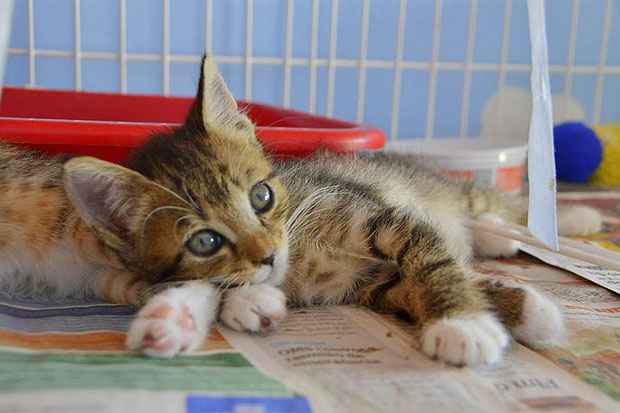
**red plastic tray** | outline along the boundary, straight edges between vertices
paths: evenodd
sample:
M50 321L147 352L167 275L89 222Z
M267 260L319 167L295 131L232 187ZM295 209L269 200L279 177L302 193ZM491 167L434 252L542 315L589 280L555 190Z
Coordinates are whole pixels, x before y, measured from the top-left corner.
M68 153L88 155L115 162L123 162L132 150L142 144L151 133L162 130L183 121L191 103L192 98L183 98L60 91L12 88L4 88L0 103L0 138L13 143L23 145L50 153ZM381 130L352 123L262 104L239 102L240 106L247 109L249 116L257 125L257 136L269 152L282 156L305 156L320 148L324 148L338 152L350 152L362 150L379 149L384 146L385 136Z

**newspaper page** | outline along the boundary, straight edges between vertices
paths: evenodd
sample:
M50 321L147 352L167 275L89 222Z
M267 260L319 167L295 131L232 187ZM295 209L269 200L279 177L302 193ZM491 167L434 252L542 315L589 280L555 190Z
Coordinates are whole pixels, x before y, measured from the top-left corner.
M563 341L554 346L535 350L516 344L507 352L505 360L498 365L475 369L461 369L444 366L428 359L416 351L410 325L362 309L342 307L298 310L273 334L266 337L253 337L222 329L222 334L268 376L278 379L292 389L307 396L315 412L410 412L421 411L452 412L514 412L518 411L551 412L620 412L620 298L614 293L562 269L550 266L524 254L516 258L476 262L474 267L478 272L511 282L532 285L558 303L563 309L567 322L567 334ZM605 214L605 230L589 240L611 250L620 251L620 194L616 192L559 194L563 203L587 204L597 208Z
M610 290L620 295L620 271L613 270L594 264L568 257L558 253L529 245L522 245L519 249L543 261L548 264L567 270Z
M610 412L619 411L620 404L594 388L580 381L548 360L515 343L504 361L497 365L475 369L449 367L430 360L416 351L411 334L392 319L371 312L365 309L346 307L302 309L294 312L275 333L265 337L253 337L222 328L223 335L265 373L281 381L296 391L304 392L316 412L402 412L429 411L452 412L502 412L533 411Z
M558 197L562 204L587 204L599 210L604 216L604 227L601 233L571 241L573 246L584 252L599 256L613 262L619 262L620 242L620 191L600 191L598 192L580 192L560 193ZM522 245L521 250L549 264L569 271L619 294L620 294L620 272L576 259L549 250L527 245Z
M541 262L534 262L526 256L519 258L500 261L488 261L477 265L478 271L520 283L526 283L535 287L557 302L563 309L567 322L567 332L565 340L556 346L538 350L539 354L547 358L559 367L567 371L580 380L596 388L618 402L620 401L620 298L614 293L566 271L546 265Z

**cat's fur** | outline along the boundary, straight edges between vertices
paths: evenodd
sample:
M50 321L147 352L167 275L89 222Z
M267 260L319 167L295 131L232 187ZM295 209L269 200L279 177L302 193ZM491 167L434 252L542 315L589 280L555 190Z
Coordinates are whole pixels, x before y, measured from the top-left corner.
M514 337L531 345L558 337L562 330L562 315L553 303L529 287L506 285L474 273L468 264L473 250L484 256L508 256L517 253L518 243L468 231L463 222L465 218L517 222L525 212L497 194L440 178L417 166L415 160L398 155L335 156L321 153L309 159L269 162L256 139L251 121L241 113L212 61L202 64L198 95L182 128L154 137L129 160L128 169L90 158L49 158L2 145L0 149L0 232L0 276L10 289L46 289L62 295L89 292L115 303L135 303L148 299L128 331L127 347L152 355L165 357L193 350L201 344L218 313L220 320L236 330L258 332L271 328L286 315L286 301L295 306L352 303L408 317L419 326L421 349L428 355L460 366L496 362L509 342L508 329ZM194 235L205 230L217 231L226 241L212 256L197 255L187 246ZM251 205L249 192L264 182L271 188L274 203L261 212ZM570 212L588 218L575 232L600 229L600 216L587 208ZM179 281L183 284L152 295L151 288Z

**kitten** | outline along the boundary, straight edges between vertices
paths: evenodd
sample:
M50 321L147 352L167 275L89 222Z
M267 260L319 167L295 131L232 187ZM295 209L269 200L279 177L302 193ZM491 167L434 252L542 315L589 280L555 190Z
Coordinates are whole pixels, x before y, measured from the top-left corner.
M196 204L195 211L207 210L208 228L218 233L225 245L214 256L234 266L249 245L260 244L265 232L279 239L280 262L274 267L279 281L286 272L282 288L290 306L360 304L382 312L403 314L419 326L422 352L458 366L497 362L510 341L509 330L515 339L533 345L560 337L564 324L558 307L529 286L505 284L474 273L468 264L473 253L490 258L517 254L519 243L481 233L470 233L463 220L470 217L494 223L524 221L525 211L518 201L468 184L456 183L437 176L418 166L413 158L397 154L347 155L338 156L321 153L304 160L274 160L272 169L261 155L250 120L240 111L213 63L207 60L202 65L198 93L183 129L174 136L157 137L143 148L128 165ZM275 325L284 316L283 295L275 288L277 281L229 289L223 295L219 317L222 322L239 331L259 332ZM158 355L170 355L180 337L192 334L171 317L149 317L165 306L190 314L194 312L192 302L181 295L193 289L183 287L163 292L139 314L129 333L129 346ZM559 229L564 234L600 231L601 217L596 211L581 206L568 212L581 218L568 229ZM268 189L269 209L251 208L254 187L264 184ZM148 324L168 322L171 330L160 324L157 335L172 345L152 348ZM284 215L287 223L264 224L265 216Z
M260 305L269 316L264 316L248 305L239 306L233 318L242 321L244 328L261 330L283 318L286 313L284 293L271 286L281 283L287 267L288 243L285 228L288 208L286 192L254 136L253 126L245 116L237 114L236 103L229 94L214 66L207 65L200 90L206 98L196 104L208 109L209 116L192 117L181 127L151 139L130 162L143 173L89 157L48 157L40 153L0 143L0 279L3 290L16 295L56 297L97 297L113 303L144 305L128 336L128 347L141 349L147 354L166 356L193 350L202 344L217 313L222 290L233 285L261 284L251 290L250 302L267 297L269 302ZM171 283L182 283L184 288L167 288L162 294L154 294ZM238 303L246 298L246 288L234 295ZM209 137L204 130L203 121L209 121Z
M468 231L462 221L467 217L495 222L521 220L525 212L497 194L442 179L418 167L413 159L393 154L335 156L321 153L309 159L269 162L256 139L252 123L238 108L213 62L206 60L202 65L197 97L183 126L153 138L135 153L126 168L90 158L50 158L4 145L0 148L0 184L6 195L0 201L0 276L10 289L71 295L90 293L114 303L144 304L129 327L127 347L153 356L168 357L200 347L217 315L224 324L241 331L262 332L274 327L286 314L286 301L295 306L347 303L364 305L378 311L403 314L419 325L421 348L426 355L457 365L475 365L498 361L509 342L509 330L516 339L532 345L561 335L563 321L558 307L530 287L506 284L475 274L468 264L473 251L484 256L509 256L517 253L518 243ZM571 210L583 224L571 227L572 232L600 229L600 216L589 208Z

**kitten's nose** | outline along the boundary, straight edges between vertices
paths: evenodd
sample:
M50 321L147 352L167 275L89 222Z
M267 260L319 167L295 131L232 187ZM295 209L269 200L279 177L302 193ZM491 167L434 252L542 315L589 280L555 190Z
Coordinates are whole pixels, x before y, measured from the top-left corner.
M261 263L261 264L266 265L273 266L274 260L276 255L272 254L262 260Z

